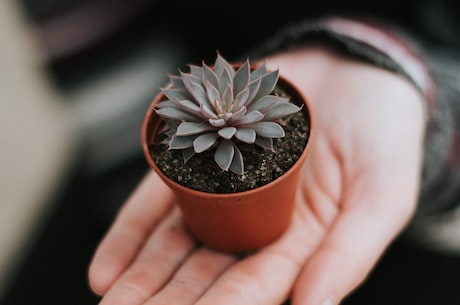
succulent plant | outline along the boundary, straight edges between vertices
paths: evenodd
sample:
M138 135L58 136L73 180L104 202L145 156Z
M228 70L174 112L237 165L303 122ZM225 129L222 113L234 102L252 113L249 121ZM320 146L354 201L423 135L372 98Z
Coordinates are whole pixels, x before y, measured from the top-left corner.
M214 160L223 171L229 170L241 176L244 172L244 163L241 150L244 146L255 145L273 151L273 139L285 137L284 128L277 122L283 117L299 111L301 108L290 102L289 98L275 94L274 90L279 78L278 70L268 71L264 63L252 69L248 58L237 70L218 53L213 67L206 65L203 61L202 66L189 65L189 73L180 71L179 75L169 75L170 83L168 87L161 89L166 99L157 104L155 112L166 121L165 139L163 143L167 144L170 149L182 150L182 154L185 161L189 160L193 155L211 149L215 149Z

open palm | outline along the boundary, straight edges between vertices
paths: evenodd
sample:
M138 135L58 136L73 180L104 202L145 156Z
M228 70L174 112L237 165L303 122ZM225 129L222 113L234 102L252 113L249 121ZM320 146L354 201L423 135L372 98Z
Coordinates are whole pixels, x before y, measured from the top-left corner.
M412 86L395 75L364 64L349 61L320 49L311 48L282 54L267 59L267 66L280 69L281 74L292 80L311 101L316 125L313 145L304 167L291 226L279 240L259 251L243 258L198 247L183 226L179 210L174 204L171 193L154 173L149 173L125 205L105 238L101 243L90 266L89 277L94 292L105 295L100 304L111 305L197 304L202 305L250 304L279 305L291 296L293 305L308 304L336 304L363 281L385 249L407 223L415 209L420 173L424 123L421 98Z

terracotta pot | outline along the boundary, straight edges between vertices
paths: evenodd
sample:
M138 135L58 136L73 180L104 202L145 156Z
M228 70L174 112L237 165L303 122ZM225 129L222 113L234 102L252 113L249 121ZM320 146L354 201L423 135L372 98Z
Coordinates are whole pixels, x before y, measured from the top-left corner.
M152 102L145 116L142 128L142 145L145 156L149 165L175 193L177 202L183 214L184 221L193 236L205 245L214 250L237 253L249 252L260 248L276 240L286 229L289 225L294 207L296 193L300 171L305 160L311 145L313 132L313 118L308 100L287 80L280 76L279 85L295 100L303 101L304 105L302 110L310 123L310 130L308 142L302 154L292 167L283 175L275 180L256 189L242 192L225 194L202 192L186 188L169 178L159 170L152 157L150 146L154 143L162 120L154 111L155 105L165 98L163 94L159 93Z

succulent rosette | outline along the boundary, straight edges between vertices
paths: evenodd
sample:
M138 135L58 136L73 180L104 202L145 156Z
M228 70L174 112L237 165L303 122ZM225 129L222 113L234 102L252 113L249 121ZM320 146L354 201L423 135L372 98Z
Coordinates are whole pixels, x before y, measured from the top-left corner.
M170 85L162 90L166 99L157 104L156 113L166 121L165 139L163 143L167 144L170 149L182 150L182 154L185 161L189 160L193 155L215 148L214 159L220 168L225 171L229 170L240 175L244 173L244 162L241 148L250 145L257 145L265 149L274 151L273 138L283 138L285 134L283 127L278 123L281 118L299 111L302 108L290 102L289 98L276 94L274 90L279 78L278 70L268 71L264 63L252 70L249 60L236 69L218 53L214 64L211 68L203 62L202 66L190 65L190 71L186 73L180 71L180 75L169 75Z

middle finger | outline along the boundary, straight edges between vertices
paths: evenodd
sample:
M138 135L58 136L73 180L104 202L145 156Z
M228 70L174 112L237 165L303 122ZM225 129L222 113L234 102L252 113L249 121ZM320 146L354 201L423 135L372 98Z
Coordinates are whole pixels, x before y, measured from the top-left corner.
M100 305L110 304L111 305L138 305L142 304L161 288L171 277L184 260L195 247L195 242L189 235L184 227L179 209L176 206L152 234L140 252L131 265L104 297Z

